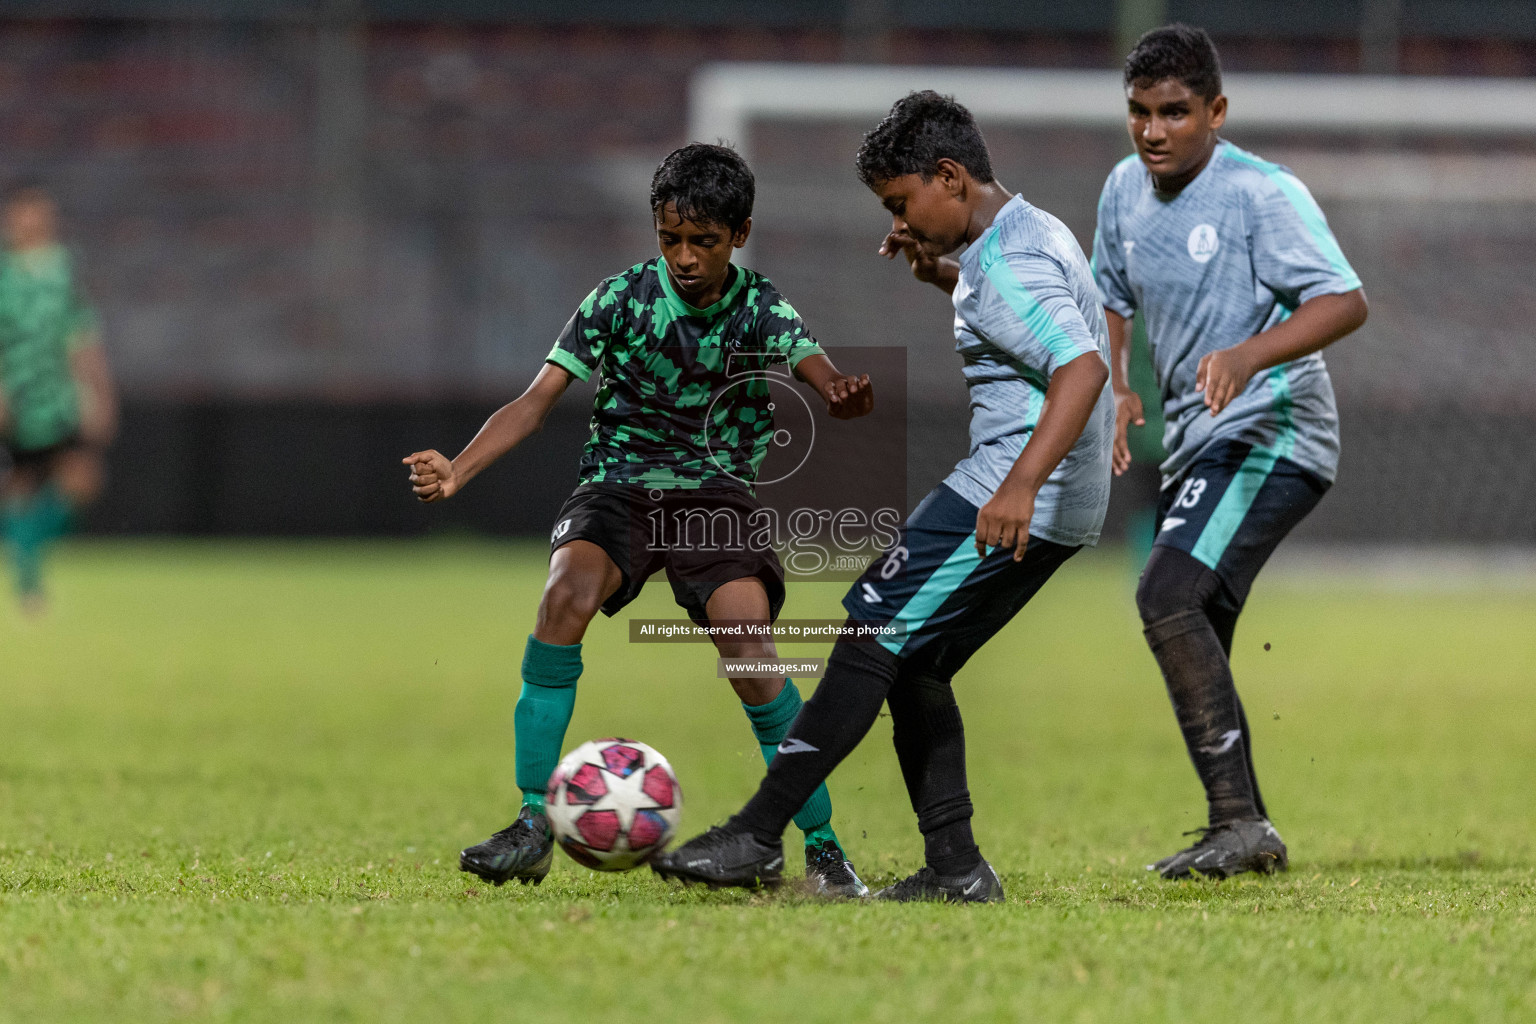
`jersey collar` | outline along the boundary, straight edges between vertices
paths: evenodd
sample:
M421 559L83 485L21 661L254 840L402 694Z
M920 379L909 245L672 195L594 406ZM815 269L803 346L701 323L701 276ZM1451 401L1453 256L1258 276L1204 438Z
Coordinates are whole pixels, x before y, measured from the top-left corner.
M730 268L733 278L720 299L706 308L699 308L690 304L675 291L665 259L661 257L657 261L656 271L664 294L669 303L679 315L702 317L713 316L729 306L743 286L746 274L733 263Z
M962 263L975 254L979 254L988 237L999 229L1001 223L1017 212L1025 208L1026 203L1021 194L1016 194L997 211L992 221L979 237L960 253L958 260Z

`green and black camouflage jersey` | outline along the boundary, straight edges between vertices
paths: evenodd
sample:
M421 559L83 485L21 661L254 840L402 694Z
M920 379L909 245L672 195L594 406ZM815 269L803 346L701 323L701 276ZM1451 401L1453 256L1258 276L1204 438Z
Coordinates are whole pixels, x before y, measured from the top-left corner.
M67 441L80 427L79 398L69 359L76 345L93 338L97 319L80 294L71 257L63 247L55 245L24 252L0 253L0 385L8 415L3 431L6 441L19 451L33 451Z
M823 353L796 312L764 276L733 265L733 277L721 299L704 310L693 307L676 293L661 256L603 281L582 303L546 359L586 381L595 370L600 376L589 438L580 464L580 483L621 482L656 488L696 488L709 482L753 484L774 433L768 374L787 375L803 358Z

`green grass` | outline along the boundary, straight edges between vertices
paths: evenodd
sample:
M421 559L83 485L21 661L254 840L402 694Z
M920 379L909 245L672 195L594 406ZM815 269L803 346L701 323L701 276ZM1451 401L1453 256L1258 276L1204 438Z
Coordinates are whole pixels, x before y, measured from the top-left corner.
M506 824L513 805L511 724L521 650L542 582L541 548L466 544L80 544L58 559L53 615L37 624L0 611L0 1021L106 1020L373 1021L484 1020L989 1020L1498 1021L1536 1018L1535 594L1377 592L1261 581L1239 634L1235 663L1251 715L1265 793L1292 851L1293 871L1276 879L1164 884L1140 869L1202 820L1202 800L1130 603L1130 571L1113 551L1080 557L960 676L982 848L1004 876L1009 904L975 908L815 904L789 891L770 897L669 888L646 873L599 876L562 859L542 888L485 887L456 871L456 850ZM670 756L686 789L685 834L726 816L749 794L762 768L747 725L704 647L627 644L621 622L593 628L571 741L619 733L645 739ZM883 721L832 780L838 825L865 876L881 881L916 868L921 849ZM789 615L835 616L842 587L817 583L791 591ZM635 614L675 616L665 584L650 587Z

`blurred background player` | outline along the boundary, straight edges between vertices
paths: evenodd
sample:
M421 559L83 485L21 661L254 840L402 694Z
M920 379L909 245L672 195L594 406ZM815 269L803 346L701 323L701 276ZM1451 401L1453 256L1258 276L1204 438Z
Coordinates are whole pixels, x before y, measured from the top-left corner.
M1141 402L1127 381L1130 320L1142 314L1163 402L1166 452L1156 537L1136 595L1145 635L1162 671L1186 745L1208 797L1209 824L1196 844L1150 866L1169 878L1284 869L1288 850L1270 822L1254 772L1250 731L1229 664L1234 628L1255 577L1282 539L1313 509L1334 480L1339 454L1338 414L1320 349L1360 327L1368 312L1360 280L1344 257L1319 207L1295 175L1219 138L1227 111L1216 48L1204 30L1174 24L1143 35L1123 67L1134 154L1113 169L1100 198L1094 262L1109 326L1117 401L1116 470L1128 467L1127 426L1142 420Z
M28 182L11 189L3 199L4 252L0 256L0 432L10 457L10 468L0 489L0 527L13 563L16 587L24 608L34 614L44 610L43 560L50 543L66 532L75 513L99 494L104 480L103 452L115 433L117 417L116 397L95 314L83 298L72 256L59 241L56 205L42 186Z
M1108 385L1108 340L1088 260L1064 223L1006 190L994 176L990 154L970 112L952 98L925 91L904 96L866 137L857 157L858 174L893 218L885 246L907 250L917 275L952 293L955 337L972 408L969 456L913 510L896 544L870 565L843 599L849 622L894 625L897 634L874 640L839 639L822 682L789 733L758 792L736 817L652 862L657 874L717 885L753 886L777 881L783 832L796 808L865 737L884 703L889 705L896 753L924 841L925 867L875 895L898 901L995 902L1005 898L1001 881L974 841L962 719L951 687L954 674L1026 605L1068 557L1099 539L1108 499L1114 409ZM964 247L941 275L929 263Z
M869 379L839 374L794 310L765 277L732 264L732 252L749 238L755 181L744 159L727 147L695 143L671 153L654 174L650 198L661 256L601 282L572 317L527 393L496 413L454 461L430 450L407 456L414 492L425 502L451 497L481 470L535 432L573 379L601 378L578 486L556 519L548 581L522 664L523 690L516 709L516 780L524 799L516 822L461 854L461 868L499 885L510 878L539 882L549 871L554 846L544 808L545 784L559 760L582 669L581 640L599 609L610 617L636 598L648 577L664 567L678 602L698 624L775 621L785 596L782 568L772 548L751 546L751 515L761 508L751 490L775 429L765 370L783 362L822 397L831 416L851 419L873 409ZM795 809L804 832L807 879L825 896L866 895L831 826L831 798L821 785ZM766 760L783 739L803 703L791 679L731 678ZM722 658L774 657L772 639L714 637ZM714 543L721 516L731 525L724 545ZM709 538L686 534L691 522L704 522Z

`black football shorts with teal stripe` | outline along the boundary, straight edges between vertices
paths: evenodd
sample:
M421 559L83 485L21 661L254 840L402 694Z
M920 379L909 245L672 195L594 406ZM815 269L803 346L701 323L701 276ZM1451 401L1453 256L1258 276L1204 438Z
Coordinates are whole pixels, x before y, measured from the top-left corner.
M1216 573L1240 608L1256 576L1278 545L1316 506L1331 484L1272 449L1225 439L1212 444L1195 457L1182 477L1164 488L1159 504L1154 545L1179 549Z
M975 544L976 506L942 483L918 505L900 531L900 539L869 566L843 599L844 607L855 622L888 625L893 631L878 642L901 658L921 657L949 676L955 672L1033 597L1050 577L1079 547L1060 545L1031 535L1023 560L1013 561L1013 549L998 549L981 558Z

